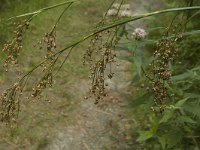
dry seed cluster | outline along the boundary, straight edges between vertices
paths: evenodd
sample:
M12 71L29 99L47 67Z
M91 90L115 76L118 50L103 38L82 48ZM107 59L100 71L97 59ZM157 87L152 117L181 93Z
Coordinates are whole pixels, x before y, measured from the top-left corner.
M50 33L46 33L43 39L40 41L38 43L41 49L43 48L43 44L46 45L47 52L45 58L46 62L42 65L43 67L44 76L41 79L32 90L32 97L36 97L49 85L51 87L53 83L53 72L54 66L56 62L55 55L54 57L54 52L56 48L56 28L53 28Z
M50 33L46 33L44 38L40 41L38 43L41 49L44 42L46 44L47 52L44 63L40 65L44 67L43 72L45 72L39 83L33 88L33 91L32 96L35 97L43 91L41 90L46 89L47 85L52 86L53 81L53 72L54 66L57 60L54 55L54 51L56 48L56 26L59 20L58 20L54 26L53 27ZM22 94L23 88L21 88L20 84L16 84L5 92L4 92L0 98L0 101L2 105L0 107L0 116L1 121L6 121L15 120L16 112L17 109L19 112L19 96ZM9 64L16 64L17 62L17 58L22 47L22 39L24 34L29 27L29 25L31 21L37 14L30 17L30 18L26 20L21 23L15 24L17 25L14 32L14 37L12 41L5 44L3 48L3 51L8 53L8 57L5 62L4 66L7 71ZM30 71L29 73L25 76L29 75Z
M31 96L34 97L38 96L42 91L44 89L48 86L46 85L52 86L53 80L52 69L48 70L48 71L42 78L38 84L32 89L33 91Z
M17 59L20 51L22 47L22 44L23 36L26 31L29 27L29 26L31 19L27 19L29 20L24 20L23 22L15 24L16 26L14 32L13 30L14 37L11 41L6 43L5 45L4 43L3 49L2 51L7 53L8 55L8 56L5 61L4 66L6 69L7 70L9 65L13 64L17 64Z
M45 57L46 62L42 65L43 67L44 76L43 76L39 82L32 90L32 95L30 96L35 97L39 95L37 94L39 94L49 85L51 87L53 83L53 72L54 66L56 62L57 59L55 58L54 53L52 49L55 49L55 44L51 44L53 43L55 43L51 41L50 43L51 43L50 48L48 44L47 46L47 53Z
M0 99L0 117L1 121L9 122L12 121L16 121L16 118L19 111L19 103L20 99L19 99L22 94L22 89L21 84L17 83L15 84L14 85L14 86L10 88L5 91L4 92L1 96Z
M43 48L43 44L47 46L45 46L48 52L49 51L54 51L56 48L56 34L55 30L51 30L53 31L49 33L46 33L42 40L38 42L38 43L40 47L41 50Z
M176 36L172 38L166 38L166 37L160 40L157 45L157 49L154 53L155 60L150 64L150 74L145 76L150 80L150 83L151 87L154 97L154 105L159 107L159 110L161 114L164 110L164 105L166 101L166 100L170 98L170 95L167 86L167 84L171 84L171 71L169 65L170 63L174 61L177 55L176 44L178 40L180 37L179 35L175 33L175 31L173 32ZM154 111L158 111L153 106L152 109Z
M107 96L106 88L105 87L109 85L105 82L106 77L110 79L113 78L114 74L112 71L112 64L116 62L116 57L115 48L119 40L119 38L117 35L118 31L121 27L115 27L115 28L100 32L95 34L92 38L89 45L87 50L83 57L83 62L84 66L87 63L90 67L91 73L89 77L91 80L91 86L89 90L89 95L85 97L86 99L93 96L95 97L95 104L98 104L99 100L100 100L104 97ZM98 26L96 27L105 25L106 21L109 19L108 15L109 15L107 11L103 17L101 21L96 25ZM120 7L121 9L122 2L117 9L116 8L117 12L115 17L118 18ZM109 73L107 74L104 72L109 65Z
M83 61L84 65L87 61L88 62L90 66L91 73L89 77L92 81L91 83L91 87L89 93L90 96L95 96L96 100L95 99L95 103L96 105L99 101L99 100L106 96L107 94L105 90L105 86L107 86L107 83L105 83L105 79L107 78L111 79L112 78L114 74L112 71L112 63L117 62L115 61L116 55L114 49L119 40L116 33L118 29L113 29L115 30L110 30L100 33L96 34L91 40L90 44L86 52L83 57ZM105 71L105 70L108 65L110 67L109 72L106 76ZM94 57L93 54L96 53Z

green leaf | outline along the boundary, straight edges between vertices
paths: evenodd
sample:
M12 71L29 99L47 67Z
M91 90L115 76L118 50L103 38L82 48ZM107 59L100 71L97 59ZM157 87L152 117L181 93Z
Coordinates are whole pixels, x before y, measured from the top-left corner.
M153 136L154 133L151 131L142 131L140 134L139 138L136 140L139 142L143 142L149 139Z
M187 97L183 99L178 101L175 105L175 107L180 107L190 98L188 97Z
M178 130L173 130L168 132L168 133L163 136L163 138L167 139L166 140L167 146L167 148L171 148L175 146L178 142L180 142L182 138L183 138L182 133L181 131L177 129Z
M200 117L200 105L199 104L191 103L185 103L183 106L183 108L184 110L189 112Z
M174 111L172 110L167 110L165 111L163 116L159 122L159 123L163 123L167 122L170 118L172 118Z
M193 98L200 98L200 95L195 93L186 93L184 94L186 97Z
M166 143L167 145L166 141L167 142L165 137L163 135L162 137L158 137L158 140L162 147L162 149L165 149L166 147Z
M189 71L191 72L185 72L185 73L174 76L173 75L171 79L174 81L178 81L186 79L192 76L193 74L193 72Z
M134 58L134 63L136 67L138 73L141 78L142 70L141 71L142 64L142 58L139 56L135 57Z
M187 116L179 116L178 119L180 122L187 123L192 123L192 124L196 123L193 119Z
M166 149L174 147L178 142L180 142L183 137L182 133L178 128L177 130L173 130L169 131L165 134L160 137L158 137L158 140L162 147L162 149Z
M140 134L139 138L137 140L138 142L142 142L147 140L151 138L152 136L153 138L154 133L155 135L158 129L158 124L159 126L157 119L155 118L150 118L151 126L150 125L150 130L148 131L141 131Z

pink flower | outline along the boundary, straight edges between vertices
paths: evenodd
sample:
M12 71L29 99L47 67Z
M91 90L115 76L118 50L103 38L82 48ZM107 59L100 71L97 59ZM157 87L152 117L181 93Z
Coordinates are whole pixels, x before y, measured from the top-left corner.
M145 38L147 34L145 30L141 28L136 28L132 34L136 39L136 40L140 40Z

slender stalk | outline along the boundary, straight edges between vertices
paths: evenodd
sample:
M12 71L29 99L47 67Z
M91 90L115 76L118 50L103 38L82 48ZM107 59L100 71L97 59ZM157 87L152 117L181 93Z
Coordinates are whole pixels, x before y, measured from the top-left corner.
M23 14L9 18L9 19L6 20L8 21L16 18L20 18L33 15L38 14L51 9L65 5L69 3L73 3L79 0L69 0L65 2L64 2L51 6L40 9L36 11L24 14Z
M72 1L70 4L69 2L69 6L68 4L65 9L63 11L58 18L51 31L50 33L51 35L53 31L54 31L60 20L64 14L73 3Z
M106 17L109 10L115 2L117 0L113 0L109 6L106 12L103 17L104 20L105 18Z
M59 67L55 74L53 75L56 76L65 63L69 57L73 49L73 47L71 47L69 51L65 57L65 58L62 63ZM59 54L58 58L60 56ZM60 54L61 54L61 53L60 52Z

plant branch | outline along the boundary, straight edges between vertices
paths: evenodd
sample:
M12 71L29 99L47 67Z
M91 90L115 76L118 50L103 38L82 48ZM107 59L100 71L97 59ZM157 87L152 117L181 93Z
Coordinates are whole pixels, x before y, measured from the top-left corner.
M69 0L65 2L64 2L51 6L43 8L33 12L27 13L12 17L6 20L8 21L16 18L20 18L33 15L38 14L51 9L65 5L71 3L73 3L79 0Z

